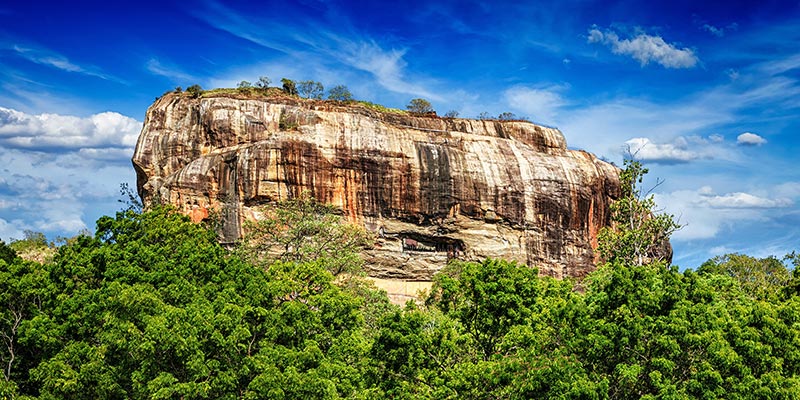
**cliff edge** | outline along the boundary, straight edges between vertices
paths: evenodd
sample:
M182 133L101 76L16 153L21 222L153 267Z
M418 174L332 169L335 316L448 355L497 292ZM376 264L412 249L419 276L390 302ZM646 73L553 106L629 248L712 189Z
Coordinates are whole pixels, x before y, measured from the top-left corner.
M610 223L609 204L620 195L618 169L586 152L567 149L562 132L528 122L440 118L379 111L359 103L346 104L283 97L207 96L195 99L185 94L166 94L149 107L133 158L139 194L147 205L156 197L173 204L199 221L215 209L222 218L221 234L225 241L235 241L242 233L243 221L258 217L255 205L286 199L307 192L318 200L339 207L348 219L363 226L377 236L375 247L365 251L370 277L416 281L428 280L452 258L476 260L488 257L500 257L538 267L541 274L557 277L581 277L594 269L598 230Z

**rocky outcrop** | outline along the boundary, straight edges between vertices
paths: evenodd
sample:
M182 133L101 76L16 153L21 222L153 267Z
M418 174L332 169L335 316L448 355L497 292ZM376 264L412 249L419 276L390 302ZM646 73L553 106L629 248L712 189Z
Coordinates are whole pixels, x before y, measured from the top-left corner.
M149 108L133 159L139 192L146 205L156 197L175 205L198 220L216 212L222 219L221 235L230 242L241 236L244 220L257 217L256 205L297 196L306 191L321 201L335 205L350 219L376 234L376 246L364 252L372 276L385 279L427 280L451 258L474 259L501 257L539 267L540 273L556 277L581 277L593 269L598 230L609 223L609 203L619 195L618 169L588 153L568 149L560 131L523 121L502 121L416 117L401 113L378 111L366 106L285 98L236 98L232 96L194 98L169 93Z

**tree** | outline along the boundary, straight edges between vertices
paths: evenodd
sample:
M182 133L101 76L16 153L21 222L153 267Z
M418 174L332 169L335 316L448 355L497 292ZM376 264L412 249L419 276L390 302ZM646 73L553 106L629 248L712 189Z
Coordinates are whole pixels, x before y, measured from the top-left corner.
M189 86L186 90L187 94L188 92L192 98L198 98L202 95L203 91L202 87L197 84L196 84Z
M324 93L324 89L323 85L319 82L308 80L299 82L298 87L298 91L301 96L310 99L321 99Z
M257 88L265 89L269 88L269 85L271 82L270 78L266 76L261 76L256 84Z
M5 243L1 238L0 240L0 260L5 261L7 264L11 264L13 260L17 257L16 251Z
M434 279L435 284L427 301L429 305L434 305L443 312L459 320L464 326L467 332L477 343L484 360L488 360L496 351L501 341L514 326L525 324L532 314L532 308L537 299L539 287L536 269L503 260L486 259L483 263L465 262L454 262L447 267L447 271L437 275Z
M499 114L497 119L505 121L515 120L519 118L513 113L509 112L504 112L500 114Z
M406 107L409 112L416 114L425 114L434 112L434 111L430 102L424 99L420 98L412 99Z
M330 100L341 101L346 102L351 101L354 99L352 95L347 86L343 85L337 85L330 89L329 90L328 99Z
M295 97L298 93L295 82L293 80L285 78L281 78L282 85L282 89L286 94L291 95L295 95Z
M782 262L775 257L757 258L741 254L733 253L715 257L703 263L698 269L698 273L717 274L729 276L740 282L744 291L755 298L760 299L765 299L778 294L788 285L792 277L790 272Z
M243 257L253 263L267 268L276 261L295 262L311 262L317 260L324 261L330 272L336 276L342 273L361 274L363 263L358 252L369 243L369 236L364 229L342 221L342 217L336 214L333 207L318 202L307 193L302 196L281 202L274 207L262 208L264 218L247 225L245 235L240 245L239 250Z
M485 112L481 112L477 117L477 119L484 120L492 119L492 117L488 112L484 111Z
M639 162L628 158L624 162L625 168L620 173L621 194L619 199L615 200L610 207L612 226L603 228L598 236L599 243L598 251L602 259L606 261L619 261L624 264L631 265L642 265L656 261L671 261L671 249L669 245L669 236L681 227L670 214L657 213L654 198L650 191L644 192L641 186L644 176L649 171Z
M448 110L444 115L445 118L456 118L459 116L459 112L455 110Z

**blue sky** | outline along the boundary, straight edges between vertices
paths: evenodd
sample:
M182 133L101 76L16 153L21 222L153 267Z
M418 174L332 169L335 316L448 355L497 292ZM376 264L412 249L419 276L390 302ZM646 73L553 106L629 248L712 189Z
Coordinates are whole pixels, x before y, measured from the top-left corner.
M20 238L25 229L45 232L51 238L93 228L97 217L120 210L119 184L136 180L129 161L146 109L155 97L177 86L232 87L241 80L255 81L260 77L319 80L328 87L345 83L357 98L401 108L413 97L426 97L440 113L456 109L462 117L510 112L562 130L571 148L587 150L619 164L627 147L650 168L648 186L663 180L654 190L658 205L687 225L673 236L676 264L691 269L714 255L735 251L760 256L800 250L800 170L795 164L800 142L800 2L623 1L619 2L563 1L548 3L440 1L410 2L223 2L211 0L194 2L54 2L45 6L38 2L0 2L0 239Z

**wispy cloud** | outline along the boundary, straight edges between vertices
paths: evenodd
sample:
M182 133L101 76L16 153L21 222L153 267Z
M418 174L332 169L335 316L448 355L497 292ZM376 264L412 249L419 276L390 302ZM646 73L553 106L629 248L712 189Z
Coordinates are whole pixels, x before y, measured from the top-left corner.
M180 68L174 65L169 64L165 64L157 59L153 58L146 63L146 67L148 71L156 75L166 77L176 82L197 82L198 78L184 71Z
M237 37L268 49L279 51L288 55L296 62L304 64L328 65L334 68L342 68L366 72L383 88L392 92L423 97L435 101L443 100L442 96L429 89L430 85L423 85L418 82L432 83L430 78L415 76L411 77L408 70L408 63L405 58L406 48L381 45L374 39L363 35L353 34L351 29L345 26L328 25L323 23L314 26L302 27L285 25L276 20L255 20L242 15L216 2L207 2L210 12L198 12L198 16L212 26ZM348 31L346 35L338 32Z
M611 30L602 31L596 28L590 28L588 38L588 43L599 43L610 47L614 54L630 56L640 62L641 66L647 65L651 62L655 62L667 68L690 68L696 66L699 60L694 51L688 48L679 48L674 44L668 43L660 36L656 36L640 33L630 39L621 39L615 31Z
M81 66L71 61L66 57L56 52L47 49L23 45L14 45L10 47L17 55L29 61L37 64L44 65L64 71L95 77L105 80L109 80L124 83L124 81L111 75L102 72L99 68L92 66Z
M552 85L551 86L535 87L519 86L511 87L504 92L504 96L508 104L516 110L521 112L526 116L538 122L550 125L555 125L557 121L557 115L560 109L566 105L566 100L561 96L566 86Z

